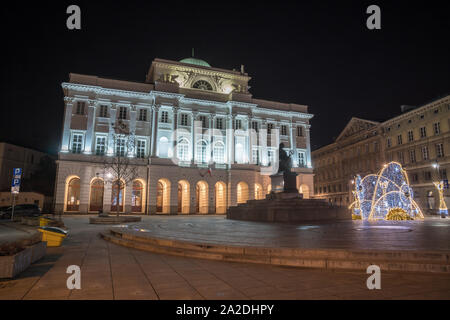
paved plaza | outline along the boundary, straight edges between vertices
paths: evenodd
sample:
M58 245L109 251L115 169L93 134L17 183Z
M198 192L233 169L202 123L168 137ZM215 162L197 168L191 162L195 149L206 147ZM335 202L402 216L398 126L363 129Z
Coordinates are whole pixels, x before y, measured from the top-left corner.
M46 257L33 265L13 280L0 280L0 299L217 299L433 299L450 299L450 275L398 273L381 272L381 290L368 290L366 286L367 274L363 272L338 272L243 263L224 262L157 254L114 245L101 239L98 234L111 226L88 225L88 216L64 217L65 224L69 227L70 235L59 248L48 248ZM222 217L195 216L183 217L151 217L143 217L142 225L168 231L169 225L202 226L205 232L215 232L214 224L221 228L235 221L227 221ZM421 225L411 224L407 227L413 230L395 233L400 241L406 232L411 236L416 232L425 232L428 227L448 231L448 221L430 220ZM81 267L81 290L68 290L66 286L67 275L66 268L70 265L77 265ZM267 241L275 241L277 233L283 239L281 245L295 238L295 232L288 227L280 225L275 233L267 235ZM298 234L298 241L309 238L311 243L320 238L316 232L305 229L296 229L305 231ZM240 232L249 227L249 223L235 222L234 227ZM417 245L427 248L430 244L427 238L422 241L416 238ZM338 237L327 232L327 226L320 232L330 240ZM448 243L436 243L439 249L444 250L448 247ZM263 230L264 224L255 223L259 232ZM259 238L251 241L263 241L265 235L261 234ZM233 238L233 234L222 235L224 239ZM434 233L433 239L444 239ZM347 242L352 237L343 235ZM355 236L354 243L358 243L359 238ZM360 223L356 227L365 225Z

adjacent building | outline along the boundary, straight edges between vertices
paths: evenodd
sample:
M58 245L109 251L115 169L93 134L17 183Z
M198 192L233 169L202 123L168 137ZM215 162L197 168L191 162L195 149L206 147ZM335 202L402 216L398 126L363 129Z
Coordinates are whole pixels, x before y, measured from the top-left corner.
M251 199L262 199L271 189L270 180L267 169L277 161L279 144L283 143L286 151L292 153L294 171L298 172L297 185L306 198L313 194L313 181L309 135L311 115L305 105L278 102L253 98L248 85L250 78L242 66L240 71L215 68L200 59L189 58L179 61L157 59L153 61L144 82L132 82L71 73L68 81L62 84L64 94L65 112L61 147L58 155L55 203L55 212L87 213L115 211L118 205L120 212L151 214L225 213L227 208ZM120 192L112 192L113 183L105 173L102 165L105 157L113 157L119 153L128 156L132 165L137 168L138 176ZM134 134L135 148L127 150L125 144L114 138L113 124L118 123L126 127Z
M439 205L439 199L437 190L432 181L447 180L450 167L450 94L416 108L412 107L402 106L402 114L398 116L383 122L378 122L354 118L349 123L334 143L320 148L312 153L315 175L314 179L315 195L320 198L324 198L338 205L349 205L352 201L352 180L357 173L363 176L369 173L374 173L381 169L384 164L391 161L398 161L407 171L410 182L415 192L414 196L416 201L424 211L434 211ZM450 204L450 192L447 188L444 193L445 203Z

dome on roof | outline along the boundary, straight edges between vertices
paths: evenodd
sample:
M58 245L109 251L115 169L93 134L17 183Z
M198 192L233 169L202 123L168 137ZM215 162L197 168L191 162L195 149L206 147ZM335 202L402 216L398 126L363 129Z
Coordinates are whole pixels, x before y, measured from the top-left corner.
M191 57L190 58L186 58L179 61L179 62L189 64L201 66L208 67L212 67L206 61L199 59Z

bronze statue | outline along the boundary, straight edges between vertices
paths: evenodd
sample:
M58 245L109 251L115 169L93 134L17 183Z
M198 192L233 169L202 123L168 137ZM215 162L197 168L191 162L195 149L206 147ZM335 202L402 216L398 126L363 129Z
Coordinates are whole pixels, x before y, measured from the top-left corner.
M279 148L279 166L278 173L288 174L291 172L292 164L292 160L291 156L292 154L291 152L288 156L288 153L282 149L284 148L284 143L280 143Z

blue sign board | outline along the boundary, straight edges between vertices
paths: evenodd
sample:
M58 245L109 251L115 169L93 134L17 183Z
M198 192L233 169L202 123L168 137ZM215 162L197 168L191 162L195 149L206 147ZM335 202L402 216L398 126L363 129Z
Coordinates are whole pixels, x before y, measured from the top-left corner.
M444 189L449 189L449 184L448 179L444 179L446 180L443 180Z
M22 168L14 168L13 171L13 177L16 178L20 178L22 174Z

